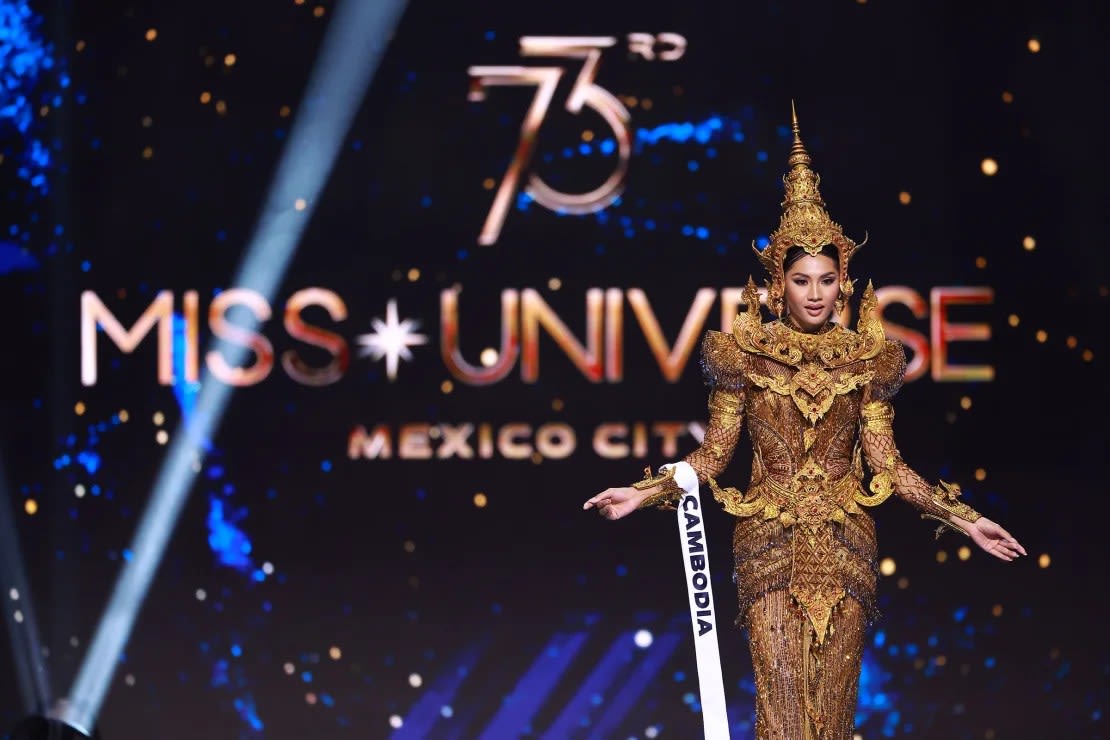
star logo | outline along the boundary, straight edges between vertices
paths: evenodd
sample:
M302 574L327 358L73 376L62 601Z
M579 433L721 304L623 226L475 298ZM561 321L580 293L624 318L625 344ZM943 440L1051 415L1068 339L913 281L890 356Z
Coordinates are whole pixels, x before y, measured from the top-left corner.
M357 342L361 347L360 356L371 356L374 361L385 358L387 375L391 382L395 380L400 358L411 362L413 358L410 347L426 344L428 340L427 336L413 332L419 325L419 321L414 319L399 320L396 300L392 299L387 303L386 321L376 318L371 321L374 331L357 336Z

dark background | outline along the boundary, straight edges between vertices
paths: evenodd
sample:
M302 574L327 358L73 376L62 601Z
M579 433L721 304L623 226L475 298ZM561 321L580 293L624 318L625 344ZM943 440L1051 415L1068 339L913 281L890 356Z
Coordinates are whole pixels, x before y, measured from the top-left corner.
M624 382L590 384L545 335L539 383L523 383L518 369L494 386L440 388L449 375L439 355L439 291L460 284L461 343L469 362L499 341L499 292L534 287L581 339L589 287L643 288L672 342L698 288L739 287L760 269L748 245L777 225L792 98L832 216L867 247L851 262L857 284L906 285L926 297L933 286L992 286L993 305L952 309L952 320L990 323L990 342L951 347L953 361L995 365L993 383L910 382L897 398L896 434L905 459L926 478L961 481L968 502L1018 535L1030 557L1005 565L977 551L963 562L952 534L934 542L930 527L898 499L877 509L881 555L898 563L894 576L879 580L882 618L869 639L858 725L862 737L1101 737L1110 657L1103 623L1106 306L1105 8L1095 3L862 2L462 4L413 0L363 103L263 329L278 353L297 345L279 325L283 301L300 287L323 286L343 296L350 317L333 328L350 342L353 362L342 381L321 389L297 385L280 371L234 395L136 626L100 717L104 738L269 737L388 737L392 715L437 737L477 737L501 716L526 733L544 734L566 709L581 735L691 737L700 732L696 675L671 517L649 511L613 525L579 511L582 500L664 461L655 442L647 459L601 460L590 449L591 430L602 421L701 420L706 396L694 358L677 384L664 382L627 307ZM55 147L47 194L31 189L15 168L29 133L3 127L4 226L33 267L6 267L0 278L8 350L3 354L3 461L55 692L63 696L81 660L163 458L153 414L172 432L182 412L173 390L156 384L154 336L125 357L101 336L99 383L80 386L79 294L91 289L129 326L161 289L200 291L202 317L215 290L231 286L288 133L301 101L333 4L199 2L31 4L74 83L33 128ZM632 132L719 117L732 137L636 144L623 198L600 215L558 216L537 205L511 210L496 246L475 243L493 194L481 182L502 177L532 91L496 87L483 103L467 103L468 65L552 63L518 58L519 36L681 32L689 49L677 63L631 59L620 45L605 53L596 82L629 103ZM354 424L568 422L578 431L578 450L567 460L348 460L347 436ZM751 736L751 670L743 633L726 629L736 610L729 571L730 519L722 513L708 519L722 654L734 737ZM562 156L602 120L565 113L566 85L556 95L537 145L536 170L567 191L590 189L610 170L598 154ZM392 298L430 339L389 383L382 362L359 357L356 341ZM228 563L209 536L221 527L212 500L222 501L232 531L251 542L250 559ZM21 715L14 671L0 672L0 723L9 727ZM607 685L577 696L608 650L625 651ZM562 674L551 667L561 633L582 641ZM751 455L743 440L725 482L743 487ZM929 323L896 306L886 318L928 335ZM98 455L96 470L59 459L84 451ZM627 631L652 630L653 647L636 649ZM467 673L455 691L438 695L462 665ZM683 225L706 226L708 239L683 234ZM999 163L993 178L979 168L988 156ZM720 328L716 303L705 328ZM76 484L102 491L76 498ZM619 694L642 679L643 693Z

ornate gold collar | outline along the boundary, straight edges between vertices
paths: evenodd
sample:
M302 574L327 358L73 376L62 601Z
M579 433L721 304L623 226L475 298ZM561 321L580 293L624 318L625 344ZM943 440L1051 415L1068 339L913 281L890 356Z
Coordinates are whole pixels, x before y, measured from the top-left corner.
M783 322L762 323L758 292L750 277L743 294L748 309L734 318L733 335L742 350L767 357L778 362L796 367L806 363L815 363L825 368L840 367L877 356L884 346L885 337L880 320L875 316L877 304L870 281L861 299L859 318L855 332L837 325L822 333L812 334L795 330Z

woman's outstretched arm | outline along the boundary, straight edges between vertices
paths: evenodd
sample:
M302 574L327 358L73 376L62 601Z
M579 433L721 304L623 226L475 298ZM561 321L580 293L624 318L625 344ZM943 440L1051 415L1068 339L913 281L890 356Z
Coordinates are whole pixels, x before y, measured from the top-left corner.
M741 434L744 397L741 372L739 366L739 350L732 336L720 332L708 331L703 339L701 362L706 383L710 389L708 405L709 416L704 438L700 446L681 461L689 464L697 475L699 483L720 475L730 461ZM587 510L596 508L602 516L611 519L618 519L637 509L652 506L668 507L682 495L682 489L674 480L675 468L665 465L666 469L654 477L648 468L644 479L630 486L608 489L586 501L583 508Z
M902 385L905 368L904 350L899 343L889 342L876 361L875 377L865 388L860 420L862 450L873 476L871 484L872 497L878 501L893 493L908 501L926 517L968 535L986 552L1006 561L1027 553L1018 541L998 524L988 519L960 500L961 492L959 486L941 481L935 486L927 482L904 462L896 445L893 433L894 410L891 400Z

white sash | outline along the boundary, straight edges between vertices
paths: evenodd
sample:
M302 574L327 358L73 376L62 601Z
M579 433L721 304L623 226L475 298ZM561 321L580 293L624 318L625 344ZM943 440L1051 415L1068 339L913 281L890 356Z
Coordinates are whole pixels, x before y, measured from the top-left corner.
M708 555L708 549L696 471L687 463L681 462L663 468L675 467L675 482L685 491L677 505L677 521L686 579L694 640L705 740L726 740L730 738L718 641Z

